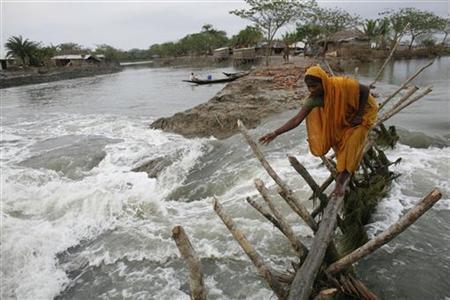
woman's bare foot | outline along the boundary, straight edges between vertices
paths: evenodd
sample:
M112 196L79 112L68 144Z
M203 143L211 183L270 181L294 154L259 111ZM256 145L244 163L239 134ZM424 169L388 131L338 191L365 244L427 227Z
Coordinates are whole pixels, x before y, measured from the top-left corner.
M346 170L337 174L336 180L336 184L334 189L331 194L331 196L340 197L344 196L346 188L351 177L351 174L347 171Z

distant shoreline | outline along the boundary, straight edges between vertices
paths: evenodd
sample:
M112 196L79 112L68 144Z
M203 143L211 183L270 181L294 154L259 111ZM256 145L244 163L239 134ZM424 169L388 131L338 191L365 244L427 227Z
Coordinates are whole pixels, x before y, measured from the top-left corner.
M12 72L8 71L2 73L2 77L0 79L0 89L26 85L37 84L56 81L87 77L115 73L122 70L121 66L114 64L106 64L101 66L99 65L91 66L75 67L59 68L47 69L43 68L39 69L31 69L29 70Z

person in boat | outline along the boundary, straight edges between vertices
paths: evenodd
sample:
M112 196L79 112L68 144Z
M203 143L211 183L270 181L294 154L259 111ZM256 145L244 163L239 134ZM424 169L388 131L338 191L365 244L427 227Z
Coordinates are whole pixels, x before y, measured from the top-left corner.
M192 71L189 78L190 81L194 81L199 79L194 75L194 74Z
M348 183L352 175L357 169L362 158L365 144L369 130L376 122L378 110L378 104L370 93L369 88L361 84L356 80L345 77L330 76L318 65L307 69L304 79L310 94L298 114L274 131L263 136L258 141L263 144L268 144L278 136L296 127L306 118L306 123L309 147L312 154L316 156L323 156L332 148L336 154L337 163L336 168L338 172L335 187L332 193L337 196L343 196Z

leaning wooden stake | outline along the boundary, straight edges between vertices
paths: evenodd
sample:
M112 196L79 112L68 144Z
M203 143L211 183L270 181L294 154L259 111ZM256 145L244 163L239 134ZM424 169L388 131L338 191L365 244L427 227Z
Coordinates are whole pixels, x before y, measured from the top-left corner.
M291 300L308 300L311 293L316 276L323 261L327 247L332 239L337 222L337 215L342 206L344 197L343 196L339 197L332 196L327 206L324 211L322 220L318 230L315 234L314 240L307 257L301 267L297 272L291 286L288 299Z
M402 90L413 80L424 70L433 64L434 61L432 60L421 68L414 74L405 81L398 89L380 104L379 109L380 110L393 98Z
M366 256L393 239L407 228L413 223L429 209L440 199L442 195L438 189L434 188L430 193L411 209L394 224L370 241L339 260L328 267L327 271L332 275L341 271L362 258Z
M190 281L191 299L196 300L207 300L206 291L204 284L201 263L192 246L182 226L175 226L172 230L172 236L188 268L189 272Z
M279 220L268 211L267 208L264 207L259 204L253 199L247 196L246 201L254 208L263 216L277 228L284 234L283 228L280 224Z
M290 242L293 248L298 255L302 259L307 256L308 251L306 247L298 238L294 233L291 227L287 221L281 213L275 206L269 195L268 191L264 184L262 180L256 178L255 182L255 186L279 222L280 226L282 229L281 231L283 232Z
M407 23L405 27L403 29L401 33L397 39L395 44L392 49L389 55L378 72L374 80L369 86L371 88L373 88L375 83L381 78L381 75L388 63L392 58L394 53L397 48L399 44L401 39L406 31L410 25L410 23Z
M377 122L375 126L375 127L379 125L387 120L397 113L410 105L415 102L419 100L431 92L432 92L432 88L433 87L429 86L428 87L424 89L424 90L414 97L413 98L403 102L403 103L391 110L385 113Z
M247 130L243 123L238 119L237 124L239 129L250 146L254 154L264 168L273 179L280 187L283 191L289 198L293 200L292 204L298 207L296 211L305 222L314 230L318 227L315 221L311 216L307 210L294 195L292 191L284 182L273 169L264 157L261 151L258 146L249 135Z
M398 107L414 94L419 89L418 87L414 85L415 86L410 87L407 91L405 95L394 104L390 109L391 110L392 110Z
M213 205L216 213L222 220L235 239L253 263L257 269L259 273L266 281L271 288L276 294L280 298L285 298L286 293L279 281L275 278L274 273L264 262L261 256L257 252L247 239L243 233L237 227L232 218L225 213L217 198L214 197Z

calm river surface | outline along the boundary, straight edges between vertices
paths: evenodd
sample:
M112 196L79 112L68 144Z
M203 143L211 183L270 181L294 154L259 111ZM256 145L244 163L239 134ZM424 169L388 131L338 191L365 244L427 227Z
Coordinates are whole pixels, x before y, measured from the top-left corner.
M168 116L207 101L225 85L193 86L182 82L193 70L199 77L211 74L215 77L233 69L145 68L129 68L116 74L19 87L1 90L1 299L183 299L189 299L186 268L170 235L174 225L183 225L202 261L210 299L273 299L273 294L259 278L255 269L212 209L211 200L215 194L260 253L273 265L285 268L293 257L289 244L271 225L254 212L245 201L246 196L257 196L252 180L259 177L273 188L273 184L255 159L241 136L237 135L222 141L213 138L191 139L147 128L150 123L161 116ZM419 86L434 85L433 93L407 109L389 122L400 127L401 143L387 153L390 159L404 158L395 170L402 173L378 208L367 230L373 236L397 220L404 212L436 186L442 190L443 199L402 235L356 265L359 276L383 299L450 299L450 283L449 116L449 57L439 59L414 82ZM276 170L295 190L301 199L308 199L310 192L286 160L286 154L294 155L308 167L314 177L321 181L328 176L318 159L309 154L305 138L305 127L301 125L263 149ZM418 67L425 64L425 60L396 61L386 71L376 90L382 95L389 94ZM146 161L163 156L169 165L156 179L130 170ZM257 137L279 126L296 112L289 111L267 120L250 134ZM361 81L367 84L377 71L379 63L360 67ZM309 244L310 231L291 213L288 219ZM288 208L279 200L282 210L288 213Z

